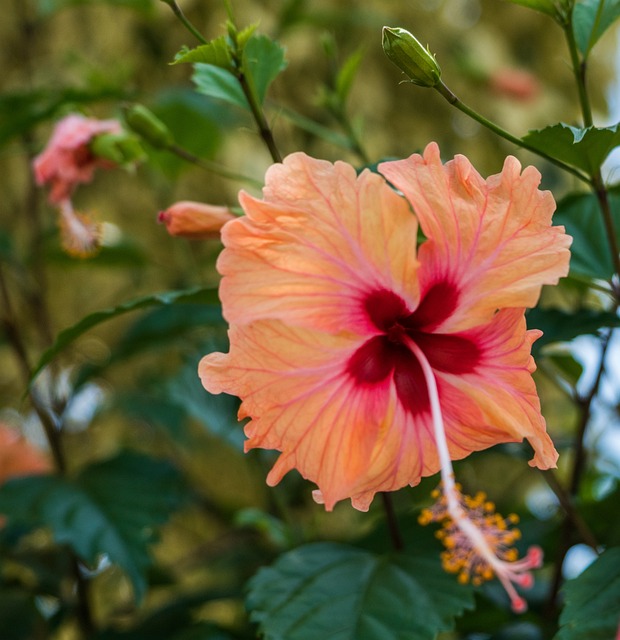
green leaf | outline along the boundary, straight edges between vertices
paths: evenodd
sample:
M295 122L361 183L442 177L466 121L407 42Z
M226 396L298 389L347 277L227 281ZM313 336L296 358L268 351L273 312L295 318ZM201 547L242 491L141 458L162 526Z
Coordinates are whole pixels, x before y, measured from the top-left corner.
M222 100L240 107L243 109L249 109L249 104L237 79L231 72L211 64L201 63L196 63L194 67L194 72L192 78L198 92L208 96Z
M527 7L537 11L541 12L550 16L556 20L561 22L561 16L563 15L562 6L563 2L555 0L508 0L512 3Z
M576 42L581 52L585 58L595 44L603 34L615 21L620 15L620 0L578 0L574 6L572 17L572 27Z
M352 54L347 58L337 74L335 84L335 88L341 104L345 104L356 76L360 68L364 53L364 49L360 47Z
M182 50L176 54L173 64L186 63L204 63L209 64L231 71L233 68L232 63L232 59L228 43L225 37L221 36L213 40L208 43L189 50Z
M619 626L620 598L620 547L615 547L607 550L577 578L566 583L563 592L565 596L565 606L560 616L560 630L553 640L610 640L616 637Z
M570 194L560 201L553 219L555 224L564 225L568 234L573 237L570 267L571 273L586 276L590 278L608 279L612 277L614 269L610 251L608 247L607 234L597 199L595 194ZM609 191L609 202L615 225L618 241L620 241L620 190L616 188Z
M472 589L458 584L454 577L445 573L441 568L438 556L423 554L416 556L402 554L380 555L342 544L318 543L305 545L283 555L270 567L261 569L250 582L247 602L253 621L257 622L266 640L312 640L328 636L332 640L433 640L438 632L453 629L454 617L473 606Z
M285 59L283 47L276 42L264 35L255 35L248 40L243 50L243 68L249 73L260 102L263 103L268 89L270 85L280 72L286 68L287 64Z
M620 132L618 124L604 128L598 128L594 127L582 128L573 127L564 123L559 123L540 130L532 130L522 139L527 143L551 156L583 170L592 175L598 171L606 158L613 149L620 144Z
M235 397L227 394L212 395L207 392L202 385L197 373L199 359L190 359L185 364L181 371L166 384L163 391L167 400L182 409L189 416L195 419L206 430L215 435L238 451L243 451L243 445L245 438L243 431L237 417L239 402ZM206 349L201 353L205 353L220 349L212 347Z
M176 303L207 303L215 304L217 300L216 290L211 288L194 288L186 290L163 292L144 296L121 304L117 306L90 314L72 326L60 332L53 345L43 353L33 372L31 379L34 379L44 366L81 335L98 324L132 311L147 307L168 305Z
M543 331L543 335L534 344L534 355L548 343L569 341L581 335L591 334L595 336L602 327L620 327L620 318L616 313L604 311L598 311L587 309L581 309L570 313L555 309L547 309L535 308L527 312L527 322L528 328L535 328Z
M553 353L545 356L547 360L563 379L567 382L574 388L577 384L583 372L584 368L570 353Z
M68 544L86 563L95 563L100 555L105 554L125 571L133 586L137 602L143 598L147 587L146 572L151 563L148 546L157 539L154 527L164 523L175 509L180 507L185 498L184 487L178 471L167 462L134 453L122 453L117 457L88 466L75 480L53 475L24 477L11 480L0 488L0 511L11 520L50 527L57 543Z

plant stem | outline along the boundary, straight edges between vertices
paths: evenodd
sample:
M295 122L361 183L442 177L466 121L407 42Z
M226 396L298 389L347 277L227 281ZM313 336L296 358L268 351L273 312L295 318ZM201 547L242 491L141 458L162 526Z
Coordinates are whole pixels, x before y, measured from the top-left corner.
M452 105L499 136L516 145L540 156L581 180L591 185L590 178L577 169L549 155L521 139L514 136L504 129L489 120L465 104L441 81L434 88Z
M273 161L276 163L282 162L282 157L275 143L273 134L264 114L255 92L249 84L247 77L242 68L242 66L238 65L237 78L248 102L253 116L259 131L259 133L269 152Z
M571 18L564 29L578 92L583 119L584 127L593 127L592 111L586 84L586 76L587 64L585 59L581 59L579 53L573 31ZM620 276L620 248L618 244L615 224L609 203L608 194L599 168L592 174L592 188L596 195L602 215L615 272Z
M565 35L567 40L570 56L579 96L579 100L582 112L585 127L589 127L593 125L592 113L585 82L586 72L586 60L580 60L576 42L574 37L571 20L564 28Z
M381 496L393 547L395 551L400 552L404 551L405 547L404 543L393 504L392 498L390 494L386 492L381 492Z
M197 40L203 44L208 44L208 41L204 37L193 25L187 18L182 10L175 0L162 0L171 7L172 10L175 15L185 27Z
M541 471L542 476L557 498L565 512L567 518L571 521L584 543L591 547L594 551L598 552L600 545L589 527L575 507L573 496L568 493L561 484L553 471L549 469L545 471Z
M278 163L283 161L275 143L271 129L265 117L261 106L253 88L251 87L243 68L243 62L237 48L236 33L233 28L230 34L233 40L234 50L231 51L235 65L235 69L233 72L239 83L246 98L260 135L264 142L274 162ZM176 0L162 0L170 6L174 13L191 34L203 44L208 44L207 40L193 25L184 14L176 2ZM233 24L233 15L230 3L226 3L230 23Z
M605 370L605 363L612 330L608 330L602 340L600 361L595 379L588 393L578 399L577 403L581 410L579 422L574 440L574 459L567 494L572 505L578 493L582 475L585 468L586 455L585 446L585 434L590 418L592 404L598 392ZM554 574L551 585L548 601L548 609L554 615L559 591L562 581L562 567L565 557L573 542L573 530L572 526L575 522L568 512L562 527L562 538L557 554Z
M615 273L620 277L620 249L617 239L617 233L615 224L609 201L608 192L604 184L601 173L599 169L593 177L593 189L596 195L604 222L609 248L612 258ZM619 301L616 293L616 299Z
M250 177L235 173L225 168L214 162L197 157L186 149L175 144L172 144L166 147L166 150L176 155L184 160L193 164L207 171L228 179L247 183L260 188L263 183Z

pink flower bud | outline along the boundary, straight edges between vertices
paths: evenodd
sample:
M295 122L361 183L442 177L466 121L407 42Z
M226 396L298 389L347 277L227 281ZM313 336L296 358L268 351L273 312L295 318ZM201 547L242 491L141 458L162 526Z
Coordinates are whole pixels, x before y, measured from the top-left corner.
M58 204L67 199L78 184L91 181L96 168L110 168L115 165L111 161L95 156L90 147L91 141L98 135L105 133L119 133L123 130L117 120L100 120L88 118L78 114L72 114L57 123L51 138L43 152L34 159L33 168L37 184L50 186L49 202L53 204Z
M165 224L169 235L192 239L199 239L218 238L222 225L236 217L228 207L211 205L192 201L179 201L158 214L158 221Z

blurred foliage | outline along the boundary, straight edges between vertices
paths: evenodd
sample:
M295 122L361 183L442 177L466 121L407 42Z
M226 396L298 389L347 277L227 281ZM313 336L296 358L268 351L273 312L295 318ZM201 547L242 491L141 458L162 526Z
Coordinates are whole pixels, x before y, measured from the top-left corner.
M522 513L524 544L540 543L549 561L530 596L531 611L517 622L495 584L476 590L474 610L472 591L439 569L440 545L415 525L415 515L426 503L435 479L393 496L409 549L405 558L392 555L378 499L367 516L342 503L329 515L311 501L309 486L293 471L273 490L263 483L273 459L269 452L242 453L243 432L236 420L237 400L206 395L195 374L199 355L226 348L225 328L216 300L218 240L190 242L169 237L156 213L182 198L236 207L239 188L256 191L272 159L255 129L248 102L231 71L231 58L221 50L227 16L223 1L181 0L186 15L212 45L199 45L159 0L7 0L0 27L3 80L0 96L0 287L0 422L21 431L40 449L61 425L61 474L11 480L0 489L0 511L12 517L0 531L0 639L5 640L70 640L84 636L101 640L224 640L256 637L259 629L269 638L387 638L500 639L551 638L563 624L557 639L611 638L613 615L595 620L601 635L586 635L580 604L590 600L589 578L611 582L603 594L611 612L618 603L619 555L612 549L565 589L567 607L559 618L558 602L548 600L563 578L553 564L581 535L567 526L551 483L526 468L527 451L511 444L474 455L457 465L469 492L484 488L503 511ZM409 86L381 52L382 25L409 28L437 56L444 80L461 99L519 137L529 132L532 144L588 172L619 144L616 122L607 129L609 90L617 94L615 25L619 2L609 2L599 18L595 1L580 1L576 42L587 63L596 128L581 128L579 105L561 28L551 19L566 2L474 0L276 0L234 0L243 58L282 154L302 149L313 156L347 160L359 168L410 154L437 139L446 158L465 153L484 176L499 171L507 153L538 166L558 200L557 218L574 237L572 274L557 290L546 292L529 323L546 331L537 347L538 383L548 427L562 455L557 478L570 484L574 460L573 435L579 430L585 369L589 371L596 339L618 324L617 308L609 306L607 282L614 273L594 195L555 166L493 135L434 94ZM160 148L143 139L144 162L100 173L74 195L75 206L103 223L103 250L88 261L71 258L61 250L55 210L34 182L30 163L48 139L56 120L71 112L122 120L125 106L143 103L169 130L175 148ZM605 462L605 430L618 431L618 389L614 388L594 404L586 477L573 494L574 504L602 547L619 544L618 458ZM339 636L330 626L337 598L346 600ZM401 616L400 636L381 628L382 619ZM579 353L564 344L589 333L592 338ZM313 626L291 631L311 604ZM615 188L610 195L615 221L620 220L620 198ZM515 69L525 73L526 83L513 83ZM563 121L559 135L544 128ZM278 627L284 609L291 627ZM380 614L366 618L366 605Z

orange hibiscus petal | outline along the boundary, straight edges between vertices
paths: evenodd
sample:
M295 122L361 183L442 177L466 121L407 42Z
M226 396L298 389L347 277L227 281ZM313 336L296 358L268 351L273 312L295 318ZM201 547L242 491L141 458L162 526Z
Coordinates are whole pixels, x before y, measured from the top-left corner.
M541 174L533 167L527 167L522 173L520 164L515 157L507 157L501 173L484 180L463 155L443 165L437 145L431 142L422 156L416 154L405 160L382 163L378 170L410 200L427 240L420 248L420 287L424 294L434 286L447 284L458 293L458 302L455 310L440 326L442 331L456 331L488 322L497 309L509 307L531 307L536 304L543 284L553 284L568 273L570 237L564 233L564 227L550 227L555 204L550 192L538 190Z
M480 351L479 362L474 371L459 376L444 372L435 373L439 379L453 387L449 393L444 390L442 402L447 437L452 443L451 452L453 459L460 458L472 451L485 448L495 443L520 441L526 438L534 449L535 455L530 464L542 469L555 467L558 455L546 430L534 381L531 374L535 369L535 363L530 354L532 344L540 335L540 331L527 331L523 310L510 309L498 312L489 324L467 331L462 334L477 344ZM470 422L471 426L464 429L458 415L463 411L475 411L480 415L477 422ZM456 391L462 395L460 402L454 403ZM475 432L483 438L476 444Z
M413 304L417 299L416 257L417 223L406 200L393 192L378 175L365 171L358 177L352 167L342 162L334 164L314 159L296 152L267 172L263 201L242 193L239 199L247 216L230 222L223 229L222 237L225 247L218 261L218 269L223 276L220 292L226 319L232 324L243 324L262 318L279 318L289 323L329 331L349 330L363 333L368 327L368 319L361 312L360 300L372 289L389 288Z
M268 476L268 484L277 484L285 473L295 468L306 478L316 483L327 509L331 510L338 500L351 498L355 507L366 511L376 491L398 489L409 484L417 484L422 476L437 471L438 463L428 414L415 417L398 402L392 378L371 386L358 385L344 370L344 364L360 345L359 339L345 336L334 336L300 328L293 328L276 321L259 321L252 324L231 329L231 350L229 354L216 353L205 356L200 363L199 372L204 385L212 393L226 392L243 398L239 416L252 418L245 428L247 437L246 450L256 447L279 450L281 455Z

